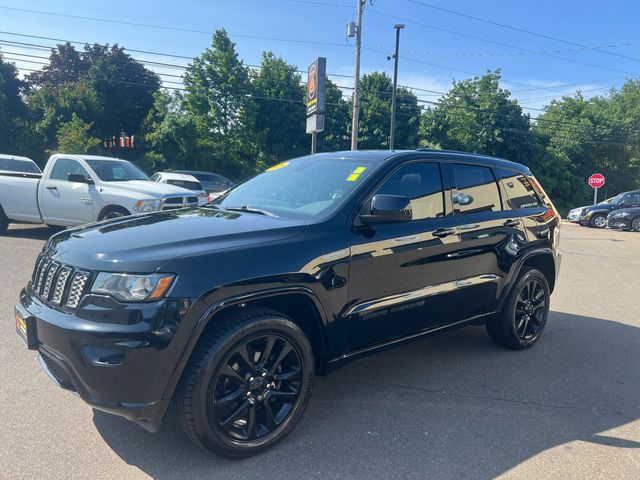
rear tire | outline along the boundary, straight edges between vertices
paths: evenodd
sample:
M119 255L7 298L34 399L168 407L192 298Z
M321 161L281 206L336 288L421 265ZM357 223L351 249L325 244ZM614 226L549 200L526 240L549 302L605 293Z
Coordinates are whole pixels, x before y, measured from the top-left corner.
M314 361L311 346L306 336L296 324L279 313L267 310L248 310L223 319L196 347L184 372L176 400L178 418L191 439L209 452L228 458L240 458L258 454L284 439L294 428L302 416L311 394L314 375Z
M489 336L500 345L512 349L519 350L531 347L538 341L546 325L549 309L550 291L547 279L539 270L529 267L523 267L502 309L486 326Z
M602 214L597 214L591 219L590 224L590 226L594 228L605 228L606 226L606 216Z
M4 213L4 212L1 206L0 209L0 235L4 235L6 232L10 223L9 220Z

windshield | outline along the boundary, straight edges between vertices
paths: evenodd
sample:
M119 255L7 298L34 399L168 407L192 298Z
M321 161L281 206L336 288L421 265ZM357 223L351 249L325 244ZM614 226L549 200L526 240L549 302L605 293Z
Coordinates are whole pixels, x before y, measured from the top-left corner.
M607 203L616 204L620 202L623 196L623 194L622 193L602 203Z
M255 213L272 214L279 217L307 219L313 219L328 215L338 209L357 186L367 178L378 165L372 161L361 159L351 159L310 156L281 163L270 168L235 188L217 202L222 208L253 210L263 210Z
M109 182L114 181L150 180L147 175L128 161L120 160L87 160L87 162L101 180Z

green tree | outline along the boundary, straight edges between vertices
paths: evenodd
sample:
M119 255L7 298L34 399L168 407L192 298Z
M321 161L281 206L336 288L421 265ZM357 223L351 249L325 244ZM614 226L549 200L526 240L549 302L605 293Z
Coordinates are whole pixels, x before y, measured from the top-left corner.
M234 176L247 170L247 156L244 143L245 125L243 121L243 113L247 106L251 89L248 69L239 57L234 44L229 38L225 30L219 29L213 35L211 47L207 49L188 66L184 76L186 109L193 116L198 133L202 156L207 158L212 169Z
M307 154L309 147L309 139L305 132L305 119L304 90L301 84L301 78L295 66L289 64L280 57L276 57L272 52L263 52L260 69L251 82L252 98L246 107L246 128L251 132L250 137L256 144L262 160L266 163L273 163L278 160L286 159Z
M389 149L390 122L391 112L391 101L393 86L391 78L385 72L375 72L364 75L361 80L361 105L359 131L359 149ZM419 141L418 133L420 122L420 110L417 97L410 91L403 87L399 87L397 91L395 149L402 149L417 148Z
M531 162L532 154L539 150L540 145L533 136L529 116L523 113L522 109L515 100L510 97L510 92L499 87L500 71L486 73L481 77L454 82L453 86L435 107L426 110L422 115L421 130L422 139L447 149L462 150L487 154L527 163Z
M192 169L202 169L210 167L201 157L197 129L192 115L185 110L182 96L177 92L172 94L167 91L156 92L154 104L143 123L143 136L144 146L148 150L145 157L148 169L157 170L183 168Z
M29 111L22 97L28 93L27 84L18 78L18 71L14 64L4 61L0 53L0 151L9 153L20 154L36 159L41 155L41 142L35 133L31 123Z
M325 126L324 131L318 134L318 151L333 151L348 150L350 146L351 111L349 102L343 98L343 93L334 83L328 79L326 81L326 103Z
M58 146L58 151L63 153L76 154L87 154L92 149L101 143L100 139L92 137L89 133L91 125L83 121L73 112L71 121L61 125L57 134Z
M51 51L49 64L40 71L33 73L27 78L32 91L28 101L38 132L42 134L49 149L55 148L58 131L62 124L70 122L74 112L82 119L91 120L90 135L105 139L125 133L129 135L139 135L141 125L154 101L153 93L159 90L161 83L159 77L130 56L121 47L104 45L85 45L83 51L78 51L68 43L59 45Z

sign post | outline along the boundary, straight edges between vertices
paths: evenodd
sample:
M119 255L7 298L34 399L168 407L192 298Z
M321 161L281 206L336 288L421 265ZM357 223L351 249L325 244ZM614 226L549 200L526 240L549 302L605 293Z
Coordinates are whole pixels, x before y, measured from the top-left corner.
M325 109L326 95L326 58L322 57L318 57L308 68L307 90L306 101L306 114L307 118L306 125L306 133L312 134L311 149L311 154L316 153L317 137L317 133L324 130Z
M598 190L600 187L604 186L605 182L605 178L601 173L596 173L592 175L588 178L588 183L594 190L594 205L597 204Z

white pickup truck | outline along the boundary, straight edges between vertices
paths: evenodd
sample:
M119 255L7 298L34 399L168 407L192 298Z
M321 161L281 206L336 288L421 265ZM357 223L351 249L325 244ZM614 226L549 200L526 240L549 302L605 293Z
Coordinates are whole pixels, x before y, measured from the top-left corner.
M10 223L44 223L57 226L73 226L116 217L139 213L180 208L198 205L198 198L193 192L176 186L154 182L144 173L128 161L109 157L57 154L50 157L43 172L28 158L4 155L0 155L0 234L4 233Z

